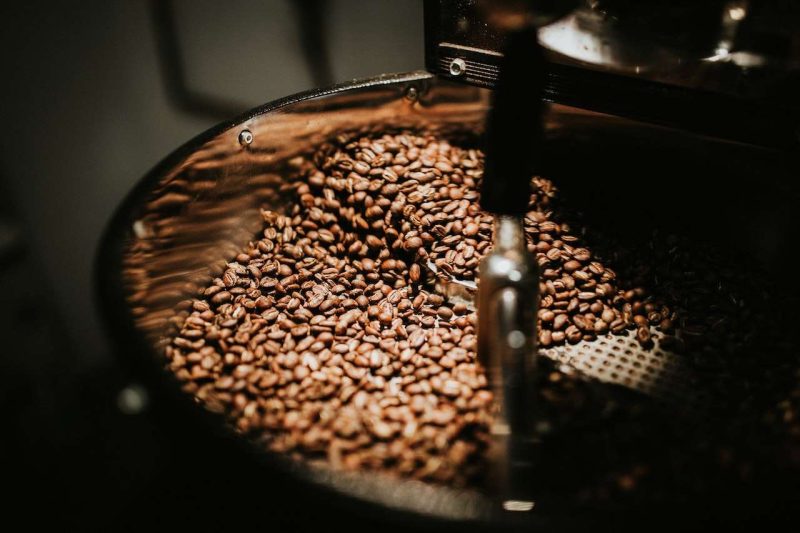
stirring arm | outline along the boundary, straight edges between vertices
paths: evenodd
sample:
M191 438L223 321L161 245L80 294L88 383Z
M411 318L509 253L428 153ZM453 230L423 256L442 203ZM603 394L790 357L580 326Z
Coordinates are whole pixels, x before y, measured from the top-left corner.
M523 218L529 206L531 177L540 154L542 109L541 90L543 81L542 56L534 29L525 29L510 35L487 123L486 152L486 167L481 189L481 207L495 215L494 250L481 261L478 288L478 356L485 367L498 407L493 429L493 448L490 453L494 466L492 473L494 487L508 510L527 510L532 499L532 443L533 391L536 354L536 322L538 302L538 269L534 256L528 251L524 233Z

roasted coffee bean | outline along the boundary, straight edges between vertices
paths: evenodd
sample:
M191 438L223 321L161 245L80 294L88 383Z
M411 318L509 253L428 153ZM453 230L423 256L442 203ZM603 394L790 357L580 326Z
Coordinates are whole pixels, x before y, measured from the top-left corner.
M559 314L554 317L553 323L553 330L559 330L565 328L570 318L565 314Z
M651 335L648 326L638 326L636 333L636 337L638 341L641 345L646 346L651 342Z
M478 224L472 222L465 225L462 232L464 236L471 237L477 235L479 231L479 227Z
M591 254L588 249L583 248L579 248L574 250L572 255L575 260L583 262L587 261L591 258Z
M448 320L453 316L453 312L450 308L444 307L440 307L437 312L440 318L445 319L443 320Z
M570 343L575 343L579 342L582 338L582 334L579 328L575 325L571 325L565 331L567 339Z
M419 264L415 263L410 266L409 272L409 279L413 282L419 281L421 274L421 269Z
M539 312L539 317L543 323L549 323L554 321L555 315L556 314L551 311L546 309L544 309Z
M362 137L341 134L309 156L298 157L297 175L281 190L296 199L284 213L263 211L264 228L245 249L233 252L217 275L175 319L181 328L167 350L170 368L209 409L225 412L240 431L257 436L269 448L299 457L325 457L341 468L380 469L419 479L462 484L478 470L493 416L485 372L476 360L475 315L465 304L448 302L428 284L427 261L458 279L475 280L480 259L491 250L494 221L476 204L484 157L479 150L462 148L432 136L402 133ZM635 336L646 349L653 345L649 327L700 340L726 325L696 311L702 307L690 267L663 286L692 285L695 296L657 298L643 289L663 265L681 265L676 246L655 266L590 243L584 228L561 219L555 187L550 181L536 176L524 230L541 269L542 295L538 317L539 346L553 348L635 328ZM690 306L701 319L687 324L682 313ZM676 336L659 344L687 350Z
M422 246L423 242L421 238L414 236L416 237L411 237L406 240L404 244L404 249L410 251L416 250Z
M221 291L214 294L211 298L211 303L218 305L228 302L232 299L231 293L227 291Z

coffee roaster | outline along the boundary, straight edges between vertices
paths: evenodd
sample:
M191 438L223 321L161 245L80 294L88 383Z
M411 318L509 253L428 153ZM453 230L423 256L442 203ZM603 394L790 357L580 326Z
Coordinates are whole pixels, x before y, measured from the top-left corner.
M323 501L330 520L344 523L355 513L374 522L436 528L582 528L593 525L691 529L709 522L758 523L796 503L799 365L790 323L797 296L790 253L797 236L797 150L800 110L796 103L800 65L800 11L788 3L744 1L692 2L467 2L439 0L425 2L427 72L389 74L292 96L264 105L198 136L166 158L132 191L111 222L100 253L100 293L105 315L120 352L148 378L168 406L205 439L224 442L228 451L248 457L257 475L296 485ZM283 177L293 172L299 158L341 131L378 132L406 128L456 138L488 139L490 159L496 131L484 135L490 109L520 116L514 134L531 144L532 170L551 177L586 223L614 241L613 250L634 250L618 259L646 254L656 266L652 283L667 287L675 269L692 279L679 296L695 316L681 334L693 349L668 347L659 332L647 350L630 334L535 350L529 317L514 312L519 302L533 300L538 280L532 271L486 267L478 294L497 294L478 299L480 341L508 423L498 431L494 482L486 487L459 489L357 473L312 468L260 451L228 433L218 416L199 409L163 369L163 346L185 315L187 300L222 271L228 259L261 228L260 207L279 209L286 203ZM509 35L523 35L537 27L540 47L517 47L510 67ZM514 222L498 224L497 250L518 248ZM704 342L714 331L734 322L739 341ZM682 250L722 250L719 260L677 249L679 241L689 243ZM698 302L697 295L718 294L727 301ZM512 71L523 84L502 85ZM664 256L653 242L666 242Z

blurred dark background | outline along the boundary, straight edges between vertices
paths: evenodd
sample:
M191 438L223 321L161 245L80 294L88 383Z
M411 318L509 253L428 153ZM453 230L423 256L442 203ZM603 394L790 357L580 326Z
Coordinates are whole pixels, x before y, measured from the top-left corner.
M81 2L6 2L2 8L0 108L0 318L0 398L5 425L0 450L10 478L12 515L19 510L28 524L55 519L71 529L125 529L158 524L204 525L215 529L228 524L237 505L236 486L219 488L197 464L200 459L158 422L158 403L116 359L95 306L93 280L94 256L103 229L122 198L149 169L180 144L213 125L259 104L313 87L383 73L415 70L423 67L422 0L305 0L194 0L85 1ZM265 500L258 513L275 514ZM231 497L218 498L213 492L220 489Z

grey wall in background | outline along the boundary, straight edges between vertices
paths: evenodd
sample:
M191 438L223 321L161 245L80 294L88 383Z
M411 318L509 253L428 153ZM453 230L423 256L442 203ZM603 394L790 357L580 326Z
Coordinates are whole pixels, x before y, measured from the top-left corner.
M93 263L98 240L114 209L139 178L171 150L213 124L210 119L180 111L166 97L148 2L87 0L82 2L13 2L2 6L4 26L0 49L4 78L0 84L2 132L0 144L0 177L11 196L31 250L41 262L52 297L39 305L56 306L85 362L102 364L110 356L93 300ZM178 33L190 86L204 94L221 95L249 107L311 87L312 77L299 51L291 5L283 0L177 0ZM423 67L422 0L331 0L326 20L335 82L387 72L415 70Z

